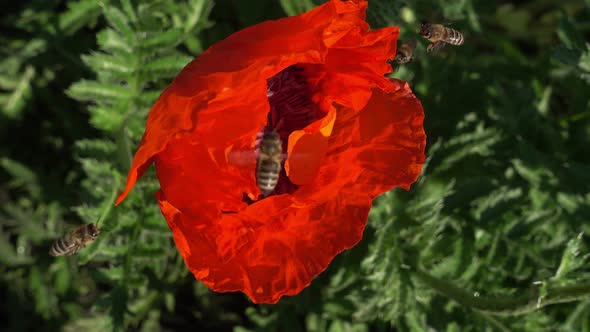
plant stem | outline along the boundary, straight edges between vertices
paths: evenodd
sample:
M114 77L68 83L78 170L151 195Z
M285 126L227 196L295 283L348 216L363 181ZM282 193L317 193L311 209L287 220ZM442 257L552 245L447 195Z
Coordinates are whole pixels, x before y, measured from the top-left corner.
M131 166L132 158L131 147L127 133L127 125L125 121L119 130L117 130L115 138L116 140L117 151L120 165L124 171L128 171Z
M115 175L115 179L112 191L110 196L99 218L96 223L96 226L99 226L110 214L114 205L119 189L119 180L120 182L119 176Z
M421 270L414 270L413 275L423 283L429 286L437 292L454 300L463 305L488 314L502 316L507 316L522 315L552 304L570 302L586 299L590 298L590 281L583 281L573 285L563 286L553 286L549 284L545 284L543 291L544 295L541 295L542 286L534 286L525 291L520 295L509 298L503 297L494 297L480 296L476 293L461 288L445 280L439 279Z

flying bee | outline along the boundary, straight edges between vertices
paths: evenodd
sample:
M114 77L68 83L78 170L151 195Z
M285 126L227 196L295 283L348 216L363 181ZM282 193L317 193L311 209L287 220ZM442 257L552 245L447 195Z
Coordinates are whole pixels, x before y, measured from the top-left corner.
M76 254L81 249L85 247L96 239L100 233L100 231L95 224L86 224L78 227L54 242L49 252L50 255L55 257L60 256L70 256Z
M427 22L423 22L419 34L430 42L427 48L427 52L432 52L437 50L444 46L446 43L454 45L459 45L463 44L464 40L463 35L458 31L454 29L446 27L441 24L434 24Z
M394 62L400 65L403 64L407 63L412 60L413 54L416 47L417 41L414 39L407 41L400 44L397 49L396 56L395 54Z
M284 158L282 151L282 142L279 135L276 131L264 131L258 147L256 174L257 184L261 191L263 196L269 195L276 187L282 167L282 162Z

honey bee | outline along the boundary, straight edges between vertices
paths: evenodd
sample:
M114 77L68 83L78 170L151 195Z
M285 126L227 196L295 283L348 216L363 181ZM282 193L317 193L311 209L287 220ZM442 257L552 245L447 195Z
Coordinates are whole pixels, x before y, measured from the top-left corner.
M394 62L400 65L403 64L407 63L412 60L414 50L415 50L417 42L417 41L413 39L408 41L401 43L397 49L397 52L394 59Z
M50 255L55 257L60 256L70 256L76 254L81 249L85 247L96 239L100 233L100 231L95 224L86 224L78 227L54 242L49 252Z
M258 151L256 173L257 184L261 191L263 196L269 195L276 187L282 167L282 162L284 158L282 151L282 142L279 135L276 131L265 131L262 135L262 137L258 146Z
M455 29L449 28L441 24L432 24L428 22L423 22L419 34L426 39L431 42L427 48L427 52L432 52L437 50L444 46L446 43L454 45L459 45L463 44L464 40L463 35Z

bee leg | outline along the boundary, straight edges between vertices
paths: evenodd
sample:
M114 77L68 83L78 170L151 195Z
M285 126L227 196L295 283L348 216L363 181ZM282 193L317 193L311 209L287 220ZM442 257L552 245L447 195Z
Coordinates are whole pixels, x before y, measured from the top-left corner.
M431 53L439 51L446 43L443 41L437 41L439 42L435 42L428 45L427 50L428 53Z

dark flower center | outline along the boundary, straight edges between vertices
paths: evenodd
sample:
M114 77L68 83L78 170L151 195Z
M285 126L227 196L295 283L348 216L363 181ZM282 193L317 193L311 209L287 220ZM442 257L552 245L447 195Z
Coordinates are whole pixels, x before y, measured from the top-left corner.
M292 183L288 177L284 168L288 143L288 137L293 131L300 130L322 117L323 113L318 109L311 99L311 89L308 83L305 74L305 68L301 65L292 65L267 80L267 95L270 106L266 126L261 130L268 131L276 131L279 135L282 142L282 148L285 155L281 164L281 169L277 185L273 191L267 196L278 195L293 192L299 187ZM248 199L243 199L250 204L254 202ZM263 199L263 197L259 197L258 200Z

